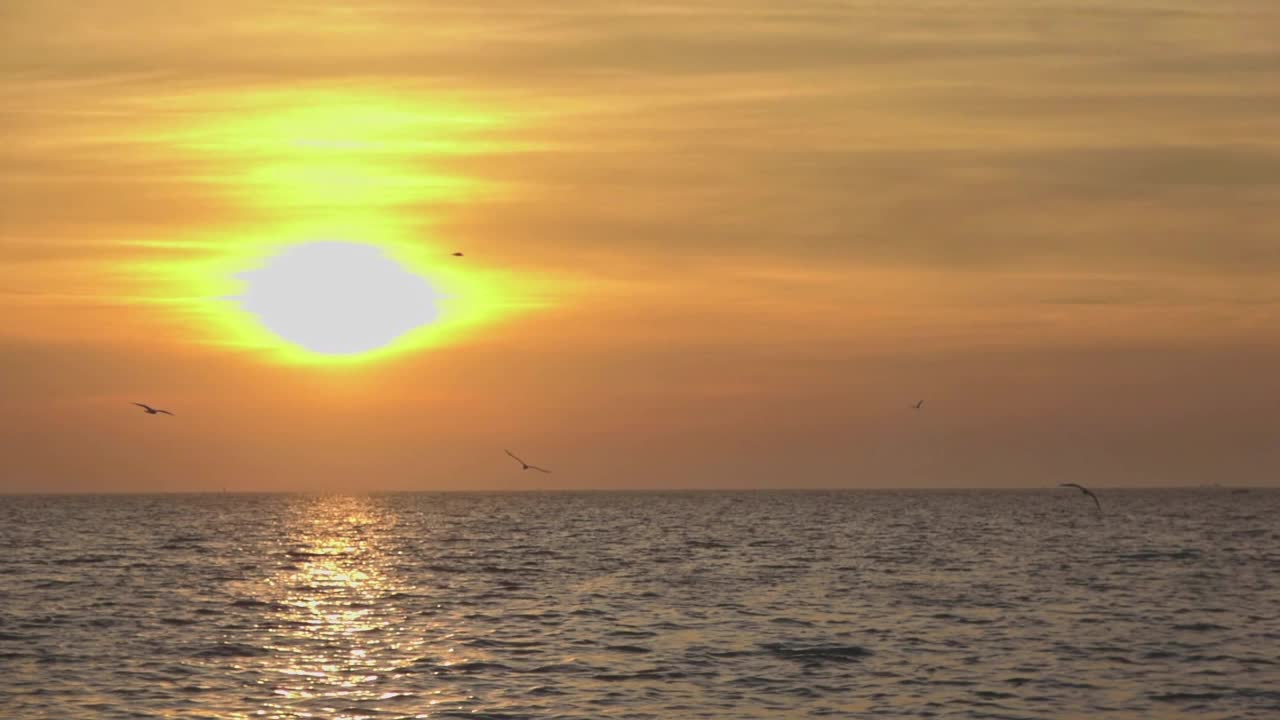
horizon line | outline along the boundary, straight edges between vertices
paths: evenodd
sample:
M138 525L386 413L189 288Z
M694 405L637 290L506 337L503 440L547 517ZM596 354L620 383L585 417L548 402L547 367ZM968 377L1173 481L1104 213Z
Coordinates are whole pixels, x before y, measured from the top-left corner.
M478 495L509 494L651 494L674 493L792 493L996 491L1020 492L1061 489L1057 484L1048 486L934 486L900 487L875 486L859 487L740 488L554 488L520 489L378 489L361 490L347 489L251 490L166 490L0 491L0 497L76 496L210 495L352 495L439 494ZM1090 488L1102 490L1181 490L1194 489L1217 490L1280 490L1280 486L1254 485L1201 485L1094 485Z

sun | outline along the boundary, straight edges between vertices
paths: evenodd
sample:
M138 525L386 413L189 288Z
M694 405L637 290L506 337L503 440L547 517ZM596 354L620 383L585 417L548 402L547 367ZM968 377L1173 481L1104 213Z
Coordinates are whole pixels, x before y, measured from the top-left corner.
M163 129L158 136L201 166L217 167L210 186L232 205L246 209L245 221L212 226L175 238L130 239L138 254L111 263L135 288L127 302L165 309L166 330L175 341L252 354L268 362L299 366L359 368L390 358L461 343L479 329L523 311L550 306L550 276L513 272L510 259L467 253L464 261L448 252L475 238L451 237L447 246L434 233L449 222L444 207L459 207L514 191L500 182L456 174L449 158L508 146L488 134L506 123L505 115L428 99L301 90L226 97L225 112Z
M254 315L263 327L282 340L308 352L332 356L353 356L385 348L407 334L438 319L440 294L426 279L391 259L377 246L338 241L319 241L290 246L267 260L262 266L238 275L246 288L236 299L242 309Z
M391 223L326 223L323 227L313 224L259 228L232 235L222 232L180 244L184 252L175 258L135 261L126 268L146 291L133 301L166 311L166 332L176 340L237 352L247 351L270 363L298 366L360 367L397 357L468 342L480 330L523 313L552 307L546 279L517 274L471 254L459 259L437 241L414 232L399 232ZM179 244L157 241L156 248L173 248Z

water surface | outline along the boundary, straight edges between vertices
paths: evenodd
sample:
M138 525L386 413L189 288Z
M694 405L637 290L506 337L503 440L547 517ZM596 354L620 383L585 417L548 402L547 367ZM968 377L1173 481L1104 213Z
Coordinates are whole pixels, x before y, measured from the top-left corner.
M1071 490L1022 491L797 493L14 496L0 498L0 715L7 718L795 718L799 717L1108 718L1274 718L1280 708L1280 491L1100 491L1107 514L1098 518L1090 500Z

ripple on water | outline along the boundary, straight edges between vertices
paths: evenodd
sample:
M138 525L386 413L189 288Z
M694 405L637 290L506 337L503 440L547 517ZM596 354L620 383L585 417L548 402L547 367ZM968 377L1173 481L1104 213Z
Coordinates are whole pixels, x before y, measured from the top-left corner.
M1280 533L1280 493L1136 492L1108 493L1116 518L1079 518L1079 508L1056 493L790 493L145 497L0 499L0 575L0 698L8 717L38 720L73 717L364 717L567 718L1018 717L1022 718L1275 717L1280 700L1278 555L1266 544Z

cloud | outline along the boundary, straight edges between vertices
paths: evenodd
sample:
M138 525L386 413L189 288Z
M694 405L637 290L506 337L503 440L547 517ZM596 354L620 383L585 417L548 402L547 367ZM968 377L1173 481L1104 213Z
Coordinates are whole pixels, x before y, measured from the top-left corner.
M1089 8L1049 0L927 3L712 1L645 5L499 0L442 8L415 2L368 2L344 7L305 2L194 5L142 0L104 4L15 0L0 10L0 120L10 141L0 151L0 250L22 273L0 271L0 287L87 286L116 262L215 252L205 231L214 228L227 243L302 216L328 218L341 208L392 210L423 244L461 244L526 273L572 273L602 307L637 292L668 308L696 294L744 303L762 286L786 293L768 312L808 329L833 326L849 304L948 309L1025 304L1023 316L992 321L1036 324L1041 313L1107 307L1203 304L1207 317L1225 306L1265 305L1280 268L1280 244L1271 214L1280 198L1280 92L1268 71L1280 61L1280 40L1264 30L1279 11L1266 1L1110 3ZM501 121L461 133L421 124L378 149L382 163L426 176L457 179L466 193L424 198L425 192L347 192L272 194L260 167L290 128L264 139L220 144L200 135L230 119L251 119L345 94L362 101L384 97L425 116L436 107L472 109ZM792 280L750 284L729 268L786 269ZM834 291L844 277L881 294ZM458 146L441 152L443 135Z

